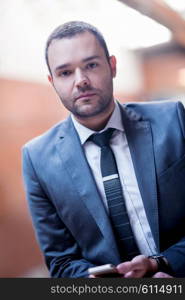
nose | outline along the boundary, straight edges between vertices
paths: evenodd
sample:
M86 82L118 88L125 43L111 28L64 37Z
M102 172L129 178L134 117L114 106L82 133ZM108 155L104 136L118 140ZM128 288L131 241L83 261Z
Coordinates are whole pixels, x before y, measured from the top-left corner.
M81 87L82 88L87 86L90 85L90 82L88 77L83 70L79 69L77 69L75 73L75 85L79 88Z

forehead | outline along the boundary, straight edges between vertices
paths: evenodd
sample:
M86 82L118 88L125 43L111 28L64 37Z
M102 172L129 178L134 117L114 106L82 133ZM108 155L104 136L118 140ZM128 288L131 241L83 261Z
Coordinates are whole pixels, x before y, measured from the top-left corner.
M96 56L105 57L105 53L103 48L102 47L99 42L93 34L89 32L84 32L68 38L56 39L52 41L48 49L48 57L49 63L51 68L55 67L59 64L71 64L76 62L81 61L87 57L94 56Z

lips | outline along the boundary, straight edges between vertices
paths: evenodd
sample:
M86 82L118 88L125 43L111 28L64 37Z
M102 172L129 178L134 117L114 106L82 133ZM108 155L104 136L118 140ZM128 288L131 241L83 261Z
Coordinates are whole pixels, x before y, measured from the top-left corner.
M91 97L97 94L94 93L85 93L87 94L82 94L75 98L75 100L76 100L80 99L85 98Z

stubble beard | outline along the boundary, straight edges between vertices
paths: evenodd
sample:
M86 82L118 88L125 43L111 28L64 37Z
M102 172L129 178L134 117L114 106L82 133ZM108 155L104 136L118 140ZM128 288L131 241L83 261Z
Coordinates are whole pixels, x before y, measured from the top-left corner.
M60 98L61 101L67 110L71 112L72 114L78 118L82 118L84 119L97 116L104 112L108 110L111 105L113 101L113 86L110 91L107 95L100 95L101 91L100 91L96 89L87 89L93 93L97 94L93 97L98 97L98 99L93 100L93 99L75 100L76 96L75 96L71 99L66 99L58 94ZM93 101L96 101L96 105L94 105ZM79 102L81 101L82 103Z
M93 99L88 99L83 101L83 103L78 105L78 101L74 103L73 107L71 111L76 117L81 118L87 118L94 117L103 113L108 110L113 100L112 96L110 97L111 96L104 98L106 97L100 97L100 95L98 100L96 100L96 105L93 105Z

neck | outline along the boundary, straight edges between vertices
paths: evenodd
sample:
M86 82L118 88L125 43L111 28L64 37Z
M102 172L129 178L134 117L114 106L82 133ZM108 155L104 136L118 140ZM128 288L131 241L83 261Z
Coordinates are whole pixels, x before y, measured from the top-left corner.
M87 118L82 118L84 119L74 116L77 121L84 126L90 129L95 131L99 131L103 129L105 127L113 112L115 107L115 103L113 101L113 104L110 109L106 112L104 112L95 116Z

